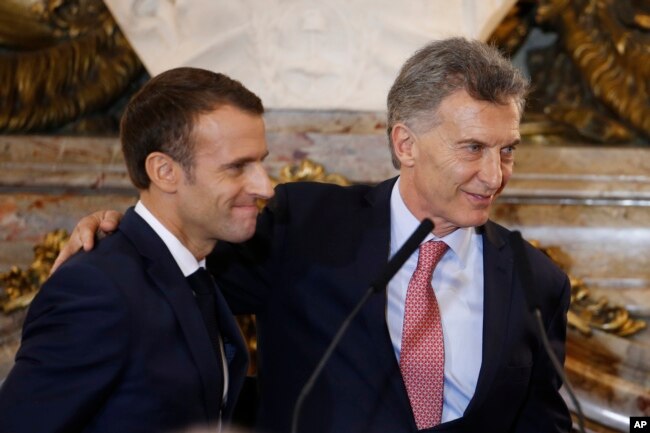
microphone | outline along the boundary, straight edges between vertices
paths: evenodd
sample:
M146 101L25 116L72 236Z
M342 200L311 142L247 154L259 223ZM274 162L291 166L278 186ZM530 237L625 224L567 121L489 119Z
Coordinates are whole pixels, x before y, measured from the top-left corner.
M585 433L584 424L584 416L581 406L576 397L570 383L566 377L563 367L557 358L551 347L543 322L542 316L537 299L533 291L534 286L530 264L527 258L523 239L519 231L512 231L508 237L513 249L515 266L518 271L518 275L524 290L527 304L530 312L535 317L539 333L541 337L544 349L550 359L553 366L556 372L561 379L566 388L577 414L579 429L580 433Z
M291 433L297 433L298 429L298 423L301 410L304 401L314 385L318 377L352 321L372 294L376 293L384 289L387 284L424 239L433 229L434 225L432 221L425 218L417 228L389 261L380 274L371 284L361 299L341 324L337 332L309 378L301 390L294 406L292 421Z
M391 259L385 267L382 273L372 282L370 286L374 291L375 293L383 290L391 279L403 265L413 252L417 249L424 238L433 230L434 226L433 222L430 220L425 218L397 252Z

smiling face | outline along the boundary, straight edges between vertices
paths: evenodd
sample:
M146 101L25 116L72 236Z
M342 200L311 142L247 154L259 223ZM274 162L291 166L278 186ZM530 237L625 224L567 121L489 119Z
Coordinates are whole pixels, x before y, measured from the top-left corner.
M190 246L190 250L203 249L206 243L214 245L217 240L240 242L247 240L254 234L258 212L257 201L272 198L273 192L270 181L262 162L268 153L265 137L264 121L261 116L249 113L225 104L213 112L199 116L192 134L194 145L193 167L189 173L185 172L177 188L175 206L176 210L175 233L183 243Z
M519 127L520 114L514 100L504 105L475 100L463 89L452 94L443 100L436 113L437 124L426 132L418 133L404 124L395 125L392 135L396 153L401 163L400 193L410 211L420 220L426 217L432 219L435 225L434 234L443 236L461 227L473 227L482 225L487 221L491 205L510 179L513 168L515 147L520 140Z

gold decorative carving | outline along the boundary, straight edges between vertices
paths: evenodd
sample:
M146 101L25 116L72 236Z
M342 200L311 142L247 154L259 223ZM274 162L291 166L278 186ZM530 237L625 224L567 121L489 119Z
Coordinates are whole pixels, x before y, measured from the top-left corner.
M647 324L643 320L631 318L628 310L621 306L611 304L606 297L594 298L586 285L581 279L570 276L571 292L570 308L567 317L569 326L578 330L585 336L591 336L592 329L596 329L623 337L628 337L646 328ZM537 241L530 242L542 251L554 261L557 265L566 270L570 262L570 258L558 247L541 247Z
M571 127L582 136L604 142L630 141L634 135L627 126L631 126L646 138L650 137L650 60L650 27L648 23L650 9L647 4L637 0L540 0L536 18L538 23L551 26L558 30L560 44L566 56L556 55L539 61L551 66L551 84L537 79L537 84L556 89L544 111L550 119ZM605 110L601 110L589 101L591 96L616 115L622 122L617 121ZM568 79L566 68L576 68L579 74L572 83ZM578 83L589 88L591 95L584 97ZM559 83L553 77L564 79L564 83Z
M280 171L278 179L271 178L274 184L295 182L300 181L310 181L328 183L344 186L350 185L350 181L342 175L334 173L332 174L327 173L324 166L308 159L302 159L298 165L293 164L285 165Z
M8 0L0 3L0 63L0 132L27 132L59 127L95 110L104 108L124 91L142 70L141 63L101 0Z
M63 245L68 240L68 235L65 230L59 229L46 234L43 241L34 247L34 260L27 270L22 270L14 265L8 272L0 273L0 286L3 290L0 293L0 306L4 313L9 313L18 309L25 308L29 305L40 287L48 277L51 268L57 256Z
M511 56L520 48L528 34L532 24L531 20L526 19L535 3L534 1L528 0L519 0L510 10L506 16L493 32L489 38L488 43L496 45L506 53Z
M520 131L527 140L545 143L577 141L597 143L647 143L650 138L650 61L650 36L650 6L646 0L519 0L490 37L490 41L511 55L516 53L532 28L542 29L547 35L557 35L557 40L544 47L531 48L527 52L527 64L533 83L533 89Z
M585 335L591 335L592 329L596 329L615 334L621 337L626 337L634 334L646 328L646 322L636 319L631 318L628 311L622 307L610 304L604 296L594 300L584 282L579 279L571 279L571 307L568 316L569 325L577 329Z

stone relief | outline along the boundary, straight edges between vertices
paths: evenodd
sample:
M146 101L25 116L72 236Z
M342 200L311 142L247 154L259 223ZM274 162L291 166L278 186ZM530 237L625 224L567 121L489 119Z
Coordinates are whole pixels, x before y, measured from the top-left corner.
M484 39L489 35L516 0L473 0L467 1L417 0L401 3L390 0L319 1L313 0L254 0L219 2L204 0L165 1L147 0L105 1L151 75L176 66L196 66L219 71L235 77L261 97L267 107L283 109L316 109L383 110L388 89L401 64L411 53L431 39L453 35Z

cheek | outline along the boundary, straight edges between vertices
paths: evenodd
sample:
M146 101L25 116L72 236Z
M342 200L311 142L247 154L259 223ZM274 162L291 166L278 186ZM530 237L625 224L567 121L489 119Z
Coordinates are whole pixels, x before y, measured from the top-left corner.
M222 178L217 182L213 183L206 191L206 196L212 197L218 203L224 204L235 200L241 193L242 188L239 182L233 179Z
M441 183L458 187L473 182L480 170L480 165L471 161L465 161L461 162L457 162L448 166L438 174Z

